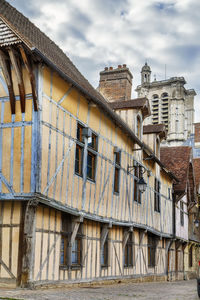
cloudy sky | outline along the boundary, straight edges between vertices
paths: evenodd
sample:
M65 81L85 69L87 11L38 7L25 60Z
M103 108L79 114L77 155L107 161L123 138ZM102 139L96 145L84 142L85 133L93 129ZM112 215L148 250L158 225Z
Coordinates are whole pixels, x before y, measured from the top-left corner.
M127 64L133 74L133 91L139 83L140 85L140 74L141 68L146 60L151 67L152 73L152 81L156 75L157 80L165 79L165 65L166 67L166 77L184 76L187 82L186 88L194 88L197 93L195 104L195 121L200 123L200 8L200 0L86 0L9 0L8 2L24 14L61 47L82 73L90 82L94 87L98 87L99 73L106 66L110 66L117 67L118 64ZM131 97L136 97L134 90Z

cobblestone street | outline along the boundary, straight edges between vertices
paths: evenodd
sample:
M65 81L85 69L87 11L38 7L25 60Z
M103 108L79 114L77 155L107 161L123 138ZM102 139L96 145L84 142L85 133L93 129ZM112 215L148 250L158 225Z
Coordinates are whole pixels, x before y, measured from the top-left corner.
M0 289L0 299L26 299L33 300L37 299L44 300L113 300L127 300L132 299L137 300L147 299L149 300L158 299L179 300L188 299L188 300L199 299L197 295L196 280L192 280L188 281L164 282L138 283L123 283L108 285L102 285L75 287L68 287L49 289L26 290L18 289Z

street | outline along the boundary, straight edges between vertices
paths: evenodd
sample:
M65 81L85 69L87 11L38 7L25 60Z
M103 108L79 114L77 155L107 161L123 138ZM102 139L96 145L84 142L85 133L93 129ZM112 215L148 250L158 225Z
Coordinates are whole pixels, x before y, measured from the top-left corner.
M119 283L108 285L103 285L99 284L93 285L88 285L68 287L54 288L32 290L20 289L12 289L0 288L0 299L26 299L33 300L37 299L44 300L103 300L127 300L131 299L138 300L146 299L150 300L157 299L178 300L189 299L187 300L199 299L197 295L196 280L191 280L187 281L165 282L136 283Z

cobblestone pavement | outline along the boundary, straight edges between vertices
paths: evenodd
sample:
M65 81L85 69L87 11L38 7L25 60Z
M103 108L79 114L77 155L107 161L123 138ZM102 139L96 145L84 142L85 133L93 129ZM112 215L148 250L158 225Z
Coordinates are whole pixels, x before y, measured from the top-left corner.
M196 280L192 280L188 281L164 282L138 283L123 283L108 285L83 286L81 287L69 287L42 289L33 290L19 289L10 289L0 288L0 299L26 299L33 300L37 299L42 300L131 300L129 299L137 300L141 300L145 299L152 300L162 299L175 300L181 300L186 299L188 300L199 299L197 295Z

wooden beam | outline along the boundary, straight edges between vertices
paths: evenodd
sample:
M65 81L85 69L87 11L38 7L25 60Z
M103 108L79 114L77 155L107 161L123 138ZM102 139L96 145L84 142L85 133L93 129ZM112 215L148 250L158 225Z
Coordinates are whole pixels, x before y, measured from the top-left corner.
M109 230L108 225L104 225L104 226L101 233L100 241L101 249L102 249L106 240Z
M124 233L122 245L123 251L125 249L127 242L129 238L130 233L127 229Z
M37 111L38 109L37 97L36 90L35 78L32 68L25 51L23 47L21 46L23 45L20 45L18 46L23 60L25 66L29 75L29 77L31 85L32 90L32 94L34 106L34 110Z
M11 74L11 70L9 61L7 60L6 62L6 57L3 51L1 49L0 51L0 66L2 67L2 71L8 88L9 96L10 100L11 112L13 114L15 114L15 98L13 86Z
M22 262L22 266L21 283L22 287L28 287L30 281L32 281L33 270L34 264L34 243L35 239L34 238L35 232L35 228L36 210L38 203L37 199L32 199L27 203L25 211L24 222L23 239L22 252L23 250L22 257L23 255Z
M19 61L17 59L16 55L12 48L9 48L8 51L11 62L16 74L17 81L19 90L20 97L21 111L23 114L25 111L25 90L23 80L22 74L22 70Z
M130 229L125 230L122 243L122 248L124 251L125 248L130 235L131 234L133 233L133 227L128 228Z

